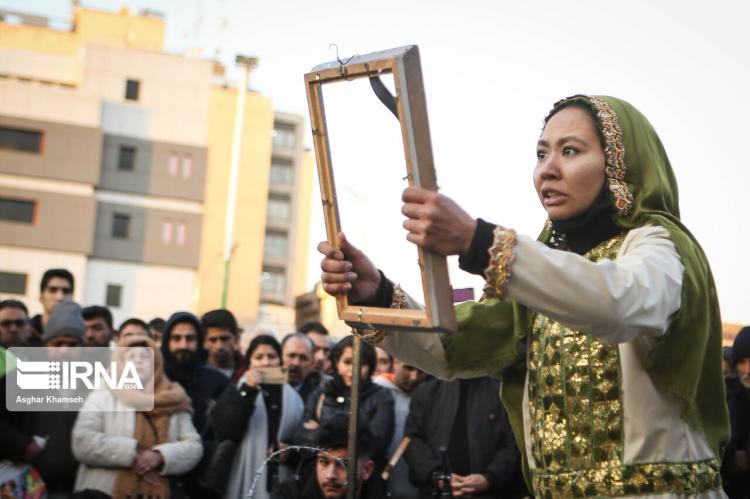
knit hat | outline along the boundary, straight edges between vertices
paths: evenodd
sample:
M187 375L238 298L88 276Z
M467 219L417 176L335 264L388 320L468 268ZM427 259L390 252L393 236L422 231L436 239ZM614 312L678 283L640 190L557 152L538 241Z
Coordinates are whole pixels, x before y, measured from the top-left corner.
M50 317L44 327L44 333L42 337L42 342L45 343L56 337L67 336L77 339L81 344L83 343L85 327L81 307L73 301L65 300L57 304L54 308Z
M750 357L750 326L746 326L741 329L735 338L732 348L732 365L736 365L740 360L746 357Z

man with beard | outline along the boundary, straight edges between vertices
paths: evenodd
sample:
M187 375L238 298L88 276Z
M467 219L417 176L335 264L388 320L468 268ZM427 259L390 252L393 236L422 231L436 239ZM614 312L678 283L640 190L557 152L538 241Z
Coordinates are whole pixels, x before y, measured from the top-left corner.
M228 382L228 378L221 373L205 365L206 352L203 346L203 328L197 317L189 312L177 312L170 317L165 326L161 346L167 377L171 380L181 384L191 399L193 408L193 422L198 432L202 433L206 423L207 411L211 401L216 399Z
M201 321L205 332L204 347L208 353L207 366L215 369L230 378L242 360L238 350L238 325L234 315L227 309L217 309L206 313L202 316Z
M321 427L318 442L319 450L316 457L314 473L310 473L306 478L296 477L281 483L276 491L272 494L271 499L344 499L347 495L348 489L346 464L348 459L348 418L344 415L332 419ZM373 473L375 466L371 458L373 446L372 437L365 427L361 427L357 434L357 489L356 498L367 499L382 499L382 494L368 480Z
M734 341L732 348L732 363L737 374L726 379L727 398L731 425L731 439L724 452L724 458L722 464L722 480L725 492L732 499L741 499L750 498L750 326L746 326L740 330Z
M321 381L322 374L317 371L313 370L313 361L314 345L308 336L302 333L293 333L286 336L282 341L282 361L283 365L288 371L288 382L298 393L305 403L309 395L317 388Z

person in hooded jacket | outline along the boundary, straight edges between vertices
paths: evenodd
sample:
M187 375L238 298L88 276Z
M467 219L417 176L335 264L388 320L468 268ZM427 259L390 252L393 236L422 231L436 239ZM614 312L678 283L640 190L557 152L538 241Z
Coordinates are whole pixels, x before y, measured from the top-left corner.
M352 382L353 350L353 336L348 336L339 342L331 351L331 359L334 370L333 378L313 392L307 400L303 419L303 427L295 436L295 442L313 446L318 440L319 429L338 413L349 414L350 393ZM392 438L395 426L394 399L390 391L372 382L372 378L376 365L376 356L373 346L361 344L361 372L359 410L360 423L367 427L375 443L371 454L378 474L386 464L388 445Z
M193 423L200 434L206 428L207 412L212 403L221 393L228 382L227 378L217 371L205 365L206 352L203 346L204 331L200 320L194 315L188 312L176 312L169 319L164 327L161 349L164 358L165 372L169 379L179 383L185 390L192 401L193 411Z
M201 321L194 315L188 312L175 312L164 326L160 348L164 359L164 371L168 378L182 386L190 398L193 410L192 421L201 438L204 449L204 460L210 459L208 449L215 439L209 423L209 414L216 400L228 383L227 377L217 370L206 365L207 353L204 347L204 332ZM205 498L216 497L211 491L206 490L197 483L198 473L192 473L172 479L172 495L178 497L184 496Z

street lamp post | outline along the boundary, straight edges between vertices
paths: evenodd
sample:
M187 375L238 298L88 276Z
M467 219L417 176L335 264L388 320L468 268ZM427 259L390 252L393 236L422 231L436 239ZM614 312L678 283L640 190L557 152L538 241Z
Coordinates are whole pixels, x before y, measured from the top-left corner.
M250 70L257 65L257 58L237 55L235 61L241 68L240 79L237 89L237 94L234 129L230 165L226 211L224 246L223 250L224 270L222 289L221 308L226 308L227 304L230 264L233 251L234 239L234 230L240 155L245 105L245 99Z

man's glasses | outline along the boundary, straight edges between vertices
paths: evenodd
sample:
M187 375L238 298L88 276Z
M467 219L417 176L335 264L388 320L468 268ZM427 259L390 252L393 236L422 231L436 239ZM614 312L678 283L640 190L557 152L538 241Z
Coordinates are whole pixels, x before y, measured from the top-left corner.
M55 294L61 291L64 295L68 295L72 294L72 288L70 287L56 286L49 286L45 289L50 293Z
M3 328L8 328L14 325L18 328L21 328L27 325L27 321L22 319L10 320L12 319L8 319L6 320L0 321L0 326L5 327Z

